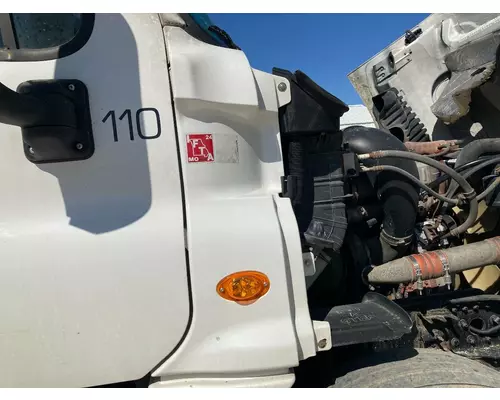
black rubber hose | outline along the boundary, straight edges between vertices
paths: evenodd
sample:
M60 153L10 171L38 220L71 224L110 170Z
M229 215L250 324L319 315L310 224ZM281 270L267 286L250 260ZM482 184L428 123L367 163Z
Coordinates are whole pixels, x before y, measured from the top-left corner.
M462 187L466 194L475 192L471 185L467 182L465 178L453 169L438 161L428 157L414 153L394 150L383 150L381 151L377 151L367 154L363 154L357 157L361 160L368 159L388 158L389 157L409 159L415 161L426 164L439 170L446 173Z
M483 156L476 160L467 163L457 168L453 168L456 172L461 172L468 169L480 164L486 160L492 159L494 157L490 156L483 157L485 156ZM444 174L439 177L427 185L431 188L438 187L441 183L446 181L451 178L446 174Z
M477 196L477 200L480 201L482 200L497 188L500 183L500 178L496 178L494 182L489 185L484 191Z
M469 296L460 298L452 299L451 299L447 302L452 305L467 303L473 302L486 301L493 301L500 302L500 295L496 295L480 294L481 295Z
M477 165L469 170L463 174L464 178L468 178L474 174L487 166L495 164L500 163L500 156L497 156L485 161L478 165Z
M436 198L447 203L454 205L459 205L459 199L452 199L444 196L438 193L426 185L421 181L417 178L413 176L413 175L402 169L394 166L386 165L380 165L378 166L366 168L362 168L362 172L380 171L384 171L384 170L396 172L402 175L411 181L425 191Z
M448 234L443 237L446 237L450 235L457 236L463 233L475 223L478 212L478 203L474 189L472 187L463 176L441 162L425 156L413 153L393 150L383 150L357 156L360 160L385 158L387 157L408 159L426 164L446 173L460 185L463 189L466 197L469 201L469 214L466 220L458 227L454 229Z
M500 153L500 139L496 138L497 139L477 139L464 146L461 151L457 158L455 165L455 170L465 164L478 159L482 155L490 153L491 154L495 154ZM453 194L457 189L457 185L451 182L450 186L450 190L453 190Z
M458 172L461 172L482 163L483 162L490 159L495 156L490 156L488 157L480 157L479 159L471 161L458 167L454 166L454 170Z
M472 332L480 335L489 336L494 334L500 332L500 325L485 330L483 330L476 328L472 326L469 326L469 330Z
M455 169L471 161L477 160L481 156L488 153L500 153L500 139L496 138L497 139L479 139L475 140L463 147L460 153L457 158Z
M500 163L500 156L498 156L489 159L472 168L463 174L462 176L466 179L487 166ZM457 188L455 186L454 188L450 186L447 193L446 194L447 197L452 197L455 193Z

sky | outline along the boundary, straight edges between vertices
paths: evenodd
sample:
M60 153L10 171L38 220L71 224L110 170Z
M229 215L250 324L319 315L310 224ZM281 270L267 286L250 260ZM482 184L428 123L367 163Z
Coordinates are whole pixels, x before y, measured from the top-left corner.
M213 23L226 31L237 45L246 53L252 67L270 73L273 67L277 67L293 71L300 69L324 88L348 104L362 104L360 99L347 77L348 73L370 58L426 18L430 14L209 14Z

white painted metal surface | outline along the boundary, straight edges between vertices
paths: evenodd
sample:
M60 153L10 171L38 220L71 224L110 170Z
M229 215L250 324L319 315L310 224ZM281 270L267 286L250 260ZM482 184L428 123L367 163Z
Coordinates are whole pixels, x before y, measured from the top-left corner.
M90 41L76 54L58 60L42 62L0 62L0 80L14 91L21 82L37 79L69 78L83 80L89 91L96 151L90 160L67 163L35 165L24 158L20 128L0 124L0 183L2 188L0 207L0 386L16 387L63 386L88 386L141 378L173 350L187 328L189 317L189 298L185 258L181 193L166 56L161 25L157 14L119 15L96 14L95 28ZM101 122L109 110L115 110L117 119L125 109L136 109L153 106L160 112L162 132L158 139L129 141L126 120L118 121L119 141L114 142L110 124ZM156 132L156 120L146 115L142 123L144 133ZM266 231L267 219L275 221L271 208L261 216ZM202 281L209 288L212 295L215 283ZM269 263L277 262L276 256L270 256ZM198 360L203 353L193 349ZM197 300L204 296L203 288Z
M284 80L251 68L243 52L207 45L191 37L180 28L164 27L171 70L171 77L177 122L179 143L188 145L190 134L204 134L213 138L215 153L212 162L189 162L187 149L180 148L187 208L187 238L193 299L193 317L190 329L180 348L153 373L164 382L181 378L196 378L203 374L227 375L238 374L245 376L265 375L265 371L283 370L298 365L299 359L315 353L314 333L308 313L299 237L294 216L289 199L279 199L280 179L283 173L277 112L279 103L286 101L275 87ZM243 306L223 299L215 291L218 281L228 274L242 270L256 270L265 273L270 279L270 291L252 305ZM220 162L217 150L222 135L226 141L231 136L238 144L238 162Z
M295 373L285 373L283 374L277 375L246 377L245 376L239 377L209 377L187 378L182 378L156 382L149 387L151 388L195 388L199 389L218 388L288 388L292 387L295 381Z
M397 61L400 54L411 54L404 63L396 64L396 72L388 79L384 83L398 89L400 95L426 128L429 135L433 140L449 139L453 138L446 126L433 114L431 107L447 85L449 72L445 62L447 55L459 46L463 45L472 40L499 29L499 14L476 13L458 14L446 14L436 13L430 15L415 27L409 30L422 29L422 34L413 42L406 45L404 35L399 38L351 72L348 77L365 105L371 109L373 105L372 98L380 93L376 87L373 71L374 66L387 59L391 52Z

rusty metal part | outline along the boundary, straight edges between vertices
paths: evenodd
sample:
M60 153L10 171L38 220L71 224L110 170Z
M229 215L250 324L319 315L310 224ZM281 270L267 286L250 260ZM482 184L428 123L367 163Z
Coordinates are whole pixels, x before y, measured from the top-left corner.
M366 278L369 283L374 284L391 283L395 284L404 283L421 282L425 280L443 277L447 275L488 265L500 263L500 237L499 236L472 244L468 244L447 249L427 252L404 257L373 268L367 272Z
M432 155L441 152L444 147L449 147L449 151L456 151L458 148L458 144L456 140L437 140L439 141L423 142L408 142L410 141L404 143L407 149L412 152L423 155Z

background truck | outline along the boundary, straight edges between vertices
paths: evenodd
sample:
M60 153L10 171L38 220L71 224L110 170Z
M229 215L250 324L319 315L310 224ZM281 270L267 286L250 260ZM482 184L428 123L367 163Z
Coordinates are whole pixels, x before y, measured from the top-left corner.
M353 126L340 130L340 118L349 108L302 73L276 68L270 74L252 68L243 53L224 30L212 24L204 14L2 14L0 21L0 150L3 163L0 229L0 386L60 387L128 386L171 387L412 386L500 386L498 370L500 331L498 200L499 139L495 139L496 97L497 16L434 15L350 75L379 127ZM434 123L450 134L443 139L430 130ZM469 132L458 137L466 121L471 122Z

